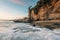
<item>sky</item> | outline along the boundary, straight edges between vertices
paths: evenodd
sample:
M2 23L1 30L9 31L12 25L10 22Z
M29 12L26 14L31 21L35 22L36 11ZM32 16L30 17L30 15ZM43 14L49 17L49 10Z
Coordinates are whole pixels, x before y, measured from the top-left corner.
M26 16L28 16L28 7L31 6L35 6L38 0L0 0L0 19L18 19L22 18Z

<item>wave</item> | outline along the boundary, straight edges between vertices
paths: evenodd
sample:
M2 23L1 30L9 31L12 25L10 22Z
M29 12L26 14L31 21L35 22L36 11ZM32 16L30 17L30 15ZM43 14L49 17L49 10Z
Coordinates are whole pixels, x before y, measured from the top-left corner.
M60 40L60 34L59 36L56 30L51 30L44 28L40 28L34 27L27 23L12 23L14 24L10 23L4 23L6 24L2 24L0 27L0 40ZM60 31L59 29L58 33ZM6 28L6 26L7 26L7 27ZM56 33L57 33L57 34L56 35Z

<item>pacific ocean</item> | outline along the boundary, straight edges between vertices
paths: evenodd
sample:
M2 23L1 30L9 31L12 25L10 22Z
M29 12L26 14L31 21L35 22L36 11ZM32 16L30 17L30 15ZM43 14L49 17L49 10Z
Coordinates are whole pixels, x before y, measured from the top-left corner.
M50 29L44 28L39 28L32 26L28 23L16 23L12 21L0 21L0 40L60 40L60 29L48 30Z

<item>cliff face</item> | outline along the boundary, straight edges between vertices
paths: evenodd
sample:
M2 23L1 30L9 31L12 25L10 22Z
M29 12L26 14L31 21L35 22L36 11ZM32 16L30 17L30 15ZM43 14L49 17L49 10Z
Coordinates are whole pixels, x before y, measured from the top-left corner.
M36 6L28 10L30 11L29 14L31 19L36 20L60 20L60 0L41 0L37 2Z

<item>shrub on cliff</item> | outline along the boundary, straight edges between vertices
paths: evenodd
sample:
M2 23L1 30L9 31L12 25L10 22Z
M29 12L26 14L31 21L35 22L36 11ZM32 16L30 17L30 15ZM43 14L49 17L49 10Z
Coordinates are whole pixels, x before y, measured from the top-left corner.
M34 8L38 8L43 6L47 4L49 4L50 6L51 0L39 0Z

